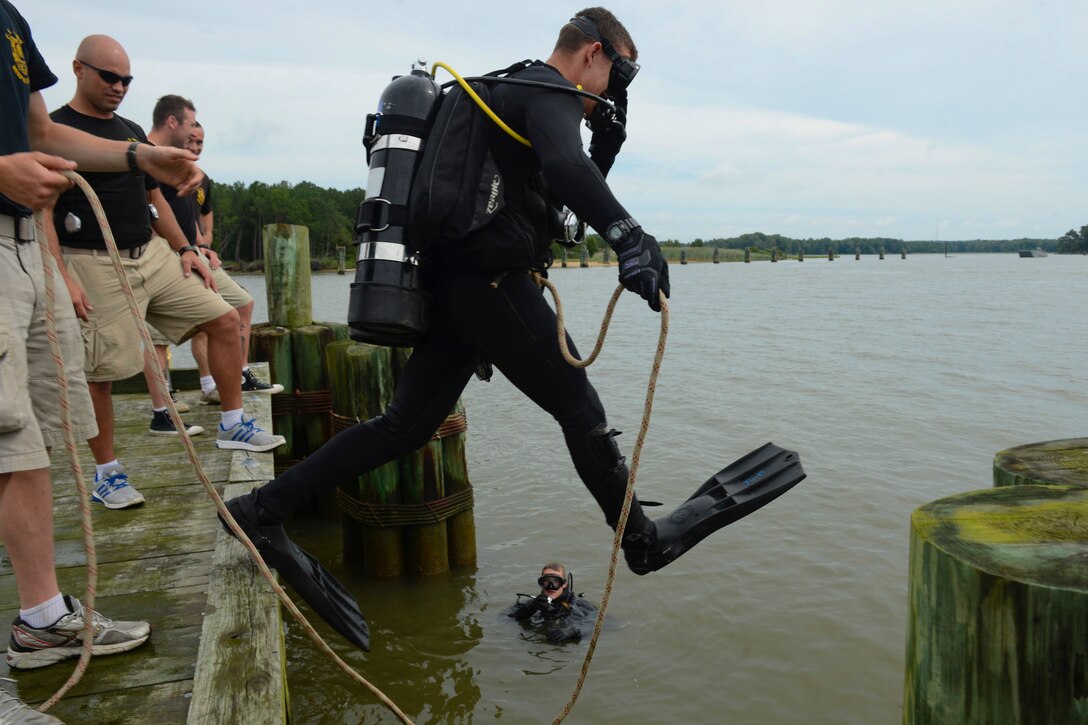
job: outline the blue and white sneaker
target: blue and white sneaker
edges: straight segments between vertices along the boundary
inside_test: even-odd
[[[218,427],[216,446],[221,449],[236,449],[254,452],[262,452],[269,451],[285,443],[285,437],[266,432],[257,425],[254,418],[247,419],[243,416],[241,421],[230,428],[226,430],[221,423]]]
[[[128,481],[126,472],[120,463],[109,467],[100,476],[96,471],[95,480],[95,489],[92,493],[92,499],[104,504],[108,509],[120,509],[143,504],[145,499]]]

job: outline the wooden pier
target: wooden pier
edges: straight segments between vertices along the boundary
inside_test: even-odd
[[[67,723],[202,723],[284,723],[286,716],[286,687],[283,669],[281,607],[240,544],[221,531],[213,504],[198,479],[179,439],[148,434],[151,410],[147,394],[115,395],[117,453],[133,484],[148,500],[143,506],[113,511],[91,503],[99,573],[96,608],[113,619],[150,620],[153,632],[149,642],[130,653],[92,658],[84,678],[50,712]],[[216,449],[214,441],[221,408],[200,405],[198,391],[182,392],[178,396],[192,407],[182,417],[187,423],[204,426],[204,433],[193,438],[204,469],[220,495],[229,484],[228,498],[273,477],[272,453],[254,454]],[[76,488],[63,450],[53,450],[52,463],[56,562],[61,591],[82,599],[86,585],[85,554]],[[53,694],[72,673],[76,660],[36,670],[12,671],[0,661],[0,677],[14,678],[21,699],[36,705]],[[0,621],[11,622],[18,615],[18,597],[7,551],[0,547]],[[272,430],[270,397],[245,393],[246,414],[256,416],[263,429]],[[94,461],[85,443],[79,447],[86,485],[93,489]],[[261,377],[267,377],[267,367],[256,365]]]

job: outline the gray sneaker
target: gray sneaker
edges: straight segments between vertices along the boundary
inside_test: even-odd
[[[6,688],[0,688],[0,725],[64,725],[61,720],[49,714],[42,713],[20,701],[17,697],[9,693]],[[14,684],[13,680],[2,678],[7,682]]]
[[[32,627],[20,618],[16,619],[12,626],[7,655],[7,663],[11,669],[35,669],[80,656],[82,648],[85,611],[78,599],[65,595],[64,599],[70,611],[53,624],[40,629]],[[142,621],[112,621],[96,611],[94,615],[94,643],[92,649],[93,655],[107,655],[129,651],[146,642],[150,636],[151,630],[149,623]]]
[[[213,389],[207,393],[201,392],[200,399],[201,404],[208,405],[220,405],[221,402],[219,393],[217,389]]]
[[[221,449],[237,449],[255,452],[263,452],[271,450],[285,443],[285,437],[266,432],[257,425],[254,418],[247,419],[243,416],[242,421],[226,430],[221,423],[217,428],[217,435],[216,446]]]
[[[124,467],[119,463],[106,469],[101,476],[96,472],[95,479],[95,489],[92,493],[92,499],[104,504],[108,509],[121,509],[145,503],[144,497],[133,487],[129,484]]]

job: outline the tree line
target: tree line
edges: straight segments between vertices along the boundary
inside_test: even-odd
[[[344,190],[321,187],[310,182],[290,183],[283,181],[275,184],[234,182],[230,184],[214,183],[212,197],[215,220],[214,238],[216,249],[225,260],[243,263],[262,261],[262,229],[266,224],[283,223],[307,226],[309,230],[312,258],[335,258],[337,246],[349,246],[353,240],[357,207],[366,195],[363,188]],[[904,249],[912,253],[1006,253],[1037,248],[1060,253],[1088,253],[1088,224],[1079,230],[1072,229],[1059,239],[1034,239],[953,241],[925,240],[908,241],[892,238],[820,238],[796,239],[777,234],[750,233],[728,238],[696,239],[689,245],[670,239],[661,240],[662,246],[719,247],[725,249],[746,249],[769,250],[772,246],[789,255],[801,251],[811,255],[826,254],[829,249],[838,254],[851,254],[858,250],[863,254],[896,253]],[[588,238],[591,254],[603,244],[600,238],[592,233]],[[355,256],[349,251],[348,260]]]

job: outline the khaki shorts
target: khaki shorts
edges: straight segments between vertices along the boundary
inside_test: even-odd
[[[231,278],[227,272],[221,266],[211,271],[220,296],[234,309],[239,309],[252,303],[253,299],[245,288]],[[153,326],[148,325],[149,332],[154,346],[165,346],[170,344],[169,340]]]
[[[232,308],[239,309],[253,302],[253,299],[246,289],[237,282],[221,266],[211,272],[220,295]]]
[[[141,338],[109,256],[103,251],[96,254],[65,254],[65,262],[69,275],[83,287],[94,309],[89,313],[90,321],[81,323],[85,349],[85,372],[89,381],[111,381],[127,378],[144,370]],[[139,309],[148,323],[174,344],[184,342],[196,332],[198,326],[230,312],[232,308],[221,297],[205,287],[199,275],[184,277],[179,258],[164,239],[154,236],[138,260],[122,256],[121,261]]]
[[[0,474],[49,467],[47,448],[63,445],[63,426],[56,369],[47,337],[45,284],[39,248],[35,242],[18,242],[11,238],[0,236]],[[53,260],[49,257],[57,281],[55,305],[57,331],[65,370],[74,437],[77,442],[97,435],[98,431],[83,371],[83,351],[70,297]]]

